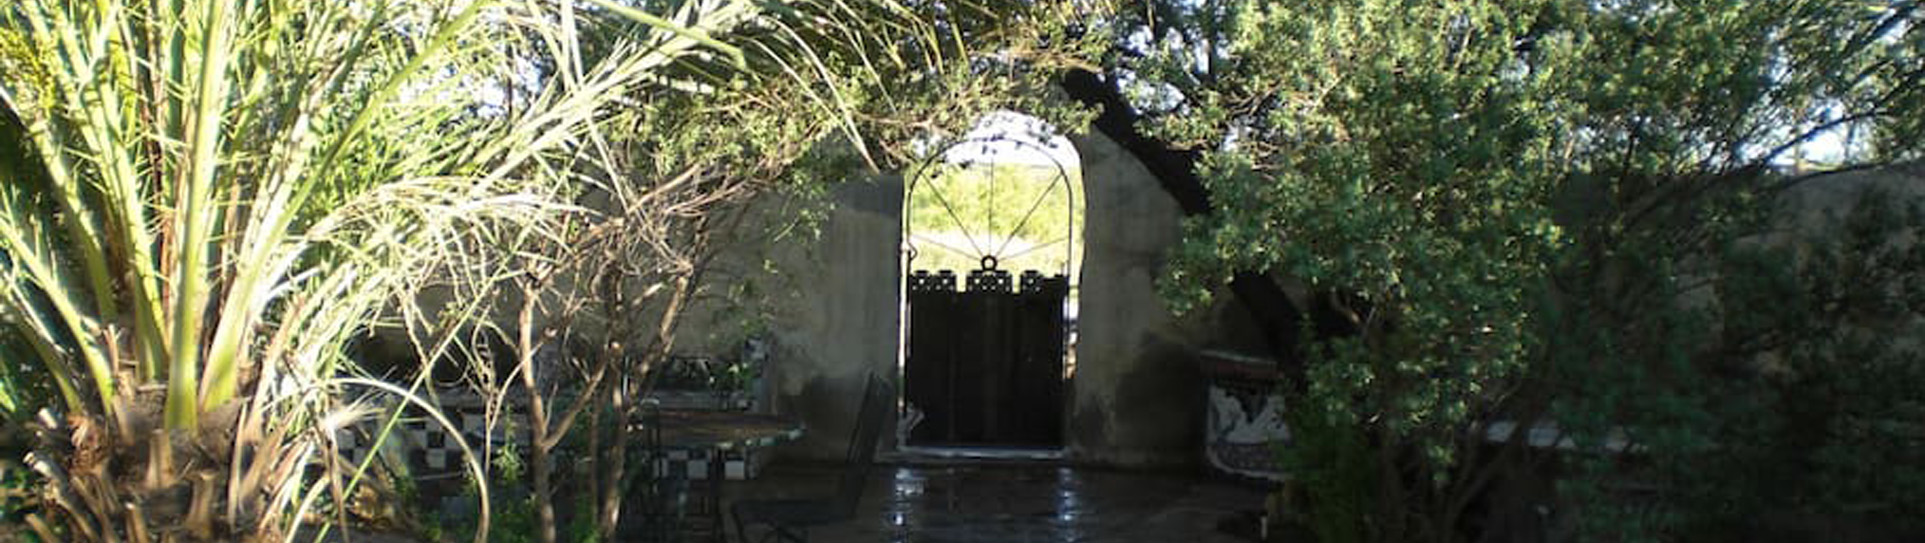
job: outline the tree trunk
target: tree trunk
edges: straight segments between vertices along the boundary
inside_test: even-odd
[[[611,408],[611,441],[604,447],[606,476],[596,478],[602,489],[597,529],[602,541],[611,541],[619,524],[625,489],[622,484],[626,477],[626,446],[628,439],[627,422],[630,418],[626,404],[627,386],[619,386],[622,381],[618,380],[616,386],[608,387]]]
[[[587,428],[587,445],[586,452],[588,465],[586,473],[591,474],[584,485],[577,483],[577,487],[585,486],[588,493],[588,506],[574,514],[578,515],[591,514],[604,500],[613,487],[603,482],[603,478],[599,476],[603,471],[604,460],[602,435],[604,431],[604,417],[601,408],[591,406]],[[599,541],[608,541],[607,535],[600,530],[600,521],[597,525],[597,534],[602,536]]]
[[[536,345],[533,329],[533,314],[540,295],[538,288],[523,288],[523,301],[518,320],[518,359],[523,385],[528,395],[530,438],[529,448],[530,458],[529,470],[532,476],[532,496],[537,507],[539,543],[555,543],[556,539],[554,510],[552,499],[548,451],[545,445],[548,440],[548,423],[545,403],[538,384],[534,360]]]

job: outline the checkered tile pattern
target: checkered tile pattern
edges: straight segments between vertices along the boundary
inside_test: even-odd
[[[461,448],[436,421],[415,417],[403,419],[388,438],[387,450],[406,459],[409,469],[419,476],[456,475],[463,469]],[[709,477],[710,462],[717,461],[716,451],[697,449],[672,449],[665,452],[657,473],[669,473],[673,470],[686,473],[689,480],[705,480]],[[364,459],[373,446],[372,440],[386,419],[364,421],[352,429],[344,429],[337,436],[337,443],[349,461],[358,462]],[[445,411],[451,422],[459,427],[468,446],[479,451],[487,431],[487,420],[481,408],[456,407]],[[764,461],[756,451],[720,451],[726,480],[744,480],[755,477]],[[501,430],[499,422],[491,439],[497,449],[506,443],[525,444],[529,442],[524,411],[501,415],[504,421],[512,417],[517,431],[511,436]]]
[[[658,462],[658,473],[669,473],[686,476],[690,480],[706,480],[709,476],[710,462],[715,461],[715,453],[720,452],[725,480],[744,480],[754,478],[759,471],[762,463],[753,451],[715,451],[700,449],[669,449],[664,452],[666,457]]]
[[[424,418],[412,417],[401,420],[387,439],[387,449],[406,459],[410,469],[422,476],[460,472],[463,454],[460,446],[448,434],[445,427],[434,421]],[[351,429],[344,429],[337,436],[337,443],[349,460],[361,461],[374,445],[373,440],[385,423],[385,419],[365,421]],[[478,410],[453,409],[444,413],[459,427],[468,446],[480,452],[487,427],[485,414]],[[498,447],[506,443],[527,443],[527,434],[524,430],[511,437],[497,428],[492,440]],[[512,416],[521,417],[521,412]]]

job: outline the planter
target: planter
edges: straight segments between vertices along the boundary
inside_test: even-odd
[[[1290,443],[1290,433],[1283,420],[1283,399],[1278,392],[1281,377],[1271,359],[1221,351],[1204,351],[1201,355],[1202,370],[1208,381],[1205,456],[1212,467],[1231,474],[1265,480],[1282,481],[1286,478],[1278,463],[1279,450]]]

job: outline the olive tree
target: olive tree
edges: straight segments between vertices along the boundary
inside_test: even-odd
[[[1314,2],[1147,2],[1118,21],[1108,77],[1127,96],[1144,140],[1185,154],[1207,202],[1185,225],[1185,241],[1161,286],[1178,308],[1194,307],[1246,279],[1303,281],[1340,325],[1304,329],[1304,343],[1278,342],[1292,378],[1293,467],[1307,482],[1313,526],[1326,540],[1443,541],[1502,535],[1487,502],[1494,484],[1535,474],[1561,442],[1603,459],[1659,449],[1702,460],[1714,449],[1700,429],[1708,411],[1658,408],[1709,402],[1699,384],[1747,356],[1685,339],[1691,312],[1678,297],[1752,295],[1742,285],[1760,269],[1736,269],[1723,252],[1741,239],[1778,189],[1800,179],[1775,173],[1820,142],[1838,142],[1833,167],[1859,167],[1918,157],[1925,44],[1912,2],[1846,1],[1688,3],[1657,1],[1597,2],[1546,0],[1433,3],[1359,0]],[[1533,446],[1528,428],[1566,428]],[[1637,462],[1601,461],[1627,470]]]

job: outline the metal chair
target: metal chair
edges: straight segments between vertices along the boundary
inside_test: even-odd
[[[889,406],[894,397],[893,387],[876,375],[870,373],[844,464],[834,495],[815,499],[779,500],[745,500],[736,502],[730,508],[740,543],[747,543],[750,538],[745,526],[762,526],[767,529],[760,541],[777,540],[792,543],[806,543],[809,528],[848,521],[856,518],[856,508],[868,476],[882,430],[890,411]]]
[[[662,442],[660,402],[650,399],[641,402],[639,418],[642,433],[640,458],[643,462],[641,469],[630,473],[639,480],[632,480],[626,486],[633,490],[631,497],[640,498],[639,525],[623,531],[625,539],[653,542],[667,542],[680,540],[682,524],[686,516],[689,484],[686,471],[672,469]]]

